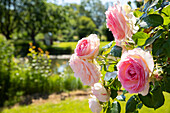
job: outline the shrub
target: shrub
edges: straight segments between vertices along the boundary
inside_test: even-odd
[[[44,51],[49,51],[50,55],[54,55],[67,54],[71,54],[72,52],[72,51],[71,47],[60,47],[50,46],[46,46],[42,41],[38,41],[40,42],[37,42],[35,46],[38,47],[34,50],[37,51],[38,51],[38,48],[40,48]],[[10,42],[14,43],[15,48],[14,55],[17,56],[25,57],[29,52],[28,50],[30,46],[29,45],[30,41],[26,40],[14,40],[16,41],[12,41]]]
[[[22,96],[36,94],[47,94],[52,93],[54,92],[59,93],[63,91],[68,91],[82,88],[82,84],[79,79],[74,78],[72,74],[71,76],[70,73],[71,73],[69,69],[64,71],[64,76],[63,74],[59,75],[54,75],[51,70],[51,61],[49,57],[49,52],[45,52],[41,49],[34,46],[30,43],[29,54],[28,52],[27,57],[18,59],[14,58],[14,47],[8,42],[4,39],[5,40],[0,40],[0,92],[0,96],[1,100],[0,102],[0,106],[7,105],[11,105],[15,103],[20,101],[20,97]]]
[[[72,52],[72,51],[71,47],[64,47],[66,48],[62,47],[63,48],[60,47],[50,46],[47,48],[47,52],[48,50],[51,55],[56,55],[67,54],[71,54]]]
[[[0,106],[2,106],[4,101],[7,99],[9,99],[8,93],[6,92],[8,92],[10,87],[11,87],[10,80],[11,76],[9,75],[12,75],[14,64],[13,58],[14,58],[13,54],[14,50],[13,46],[9,43],[3,38],[0,41],[0,97],[1,101],[0,102]]]

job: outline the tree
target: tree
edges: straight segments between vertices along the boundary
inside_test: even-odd
[[[22,16],[22,23],[24,28],[24,32],[26,31],[28,36],[32,38],[33,44],[35,44],[35,36],[40,33],[47,33],[52,32],[50,33],[55,34],[60,30],[58,29],[62,30],[67,28],[68,26],[68,22],[69,18],[68,17],[68,13],[66,12],[66,8],[61,6],[57,6],[56,4],[48,3],[47,4],[45,0],[35,0],[37,1],[31,0],[24,0],[24,4]]]
[[[11,39],[12,37],[12,33],[13,35],[14,31],[16,31],[20,25],[20,17],[21,7],[21,3],[20,5],[21,0],[0,0],[0,33],[2,33],[7,39]]]
[[[104,23],[102,27],[102,34],[106,36],[107,37],[107,41],[113,41],[114,39],[112,32],[110,31],[109,30],[106,26],[106,23]]]
[[[79,19],[77,25],[78,23],[78,28],[77,29],[78,35],[80,39],[90,34],[95,32],[96,28],[96,26],[92,20],[88,17],[84,16],[81,16]]]
[[[81,6],[85,7],[85,10],[88,11],[85,16],[89,17],[93,20],[96,25],[96,26],[98,29],[101,25],[102,27],[102,25],[105,21],[105,8],[101,1],[99,0],[82,0],[81,5]]]
[[[35,44],[35,36],[39,33],[40,33],[45,29],[43,28],[47,25],[45,23],[48,18],[46,5],[44,0],[23,0],[22,15],[21,19],[22,21],[22,25],[21,32],[26,31],[28,36],[32,38],[33,44]]]

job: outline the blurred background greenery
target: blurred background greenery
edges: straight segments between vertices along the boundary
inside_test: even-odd
[[[87,88],[87,86],[83,86],[80,79],[74,77],[74,74],[68,65],[69,57],[62,57],[60,58],[56,55],[71,55],[74,51],[78,40],[89,35],[89,34],[93,33],[97,34],[101,41],[100,49],[114,39],[113,35],[106,26],[105,17],[105,12],[109,6],[112,6],[114,1],[107,1],[103,2],[100,0],[79,0],[79,4],[71,2],[72,3],[65,3],[64,0],[53,0],[53,2],[50,0],[0,0],[0,108],[4,107],[8,107],[18,103],[30,104],[30,101],[23,102],[29,94],[33,97],[37,96],[44,98],[48,98],[48,94],[49,95],[53,93],[59,94],[58,93]],[[81,102],[81,104],[76,101],[68,100],[66,102],[62,102],[60,105],[68,103],[68,106],[61,106],[61,111],[66,108],[71,108],[76,109],[72,106],[86,106],[82,108],[82,112],[90,112],[88,106],[87,100]],[[44,107],[32,105],[36,108],[35,112],[40,110],[46,109],[50,106],[57,106],[55,105],[48,103],[43,106]],[[144,3],[132,0],[128,1],[129,0],[121,1],[122,2],[128,2],[129,6],[131,3],[135,4],[135,7],[139,7]],[[24,108],[18,108],[17,110],[9,111],[5,108],[4,112],[14,112],[18,113],[22,109],[24,109],[23,112],[26,112]],[[52,113],[52,108],[48,112]],[[30,107],[27,109],[35,109]],[[33,111],[28,110],[29,113]],[[69,112],[68,110],[63,112]]]
[[[89,35],[89,34],[94,33],[98,35],[102,42],[100,48],[109,43],[106,42],[114,39],[110,31],[106,28],[105,17],[105,12],[108,7],[113,2],[107,2],[105,6],[100,0],[81,0],[81,3],[78,4],[74,3],[64,3],[64,0],[60,5],[58,0],[51,2],[48,0],[0,0],[0,107],[11,106],[18,102],[22,103],[28,95],[37,95],[40,97],[54,93],[59,93],[63,92],[86,88],[84,87],[79,79],[74,77],[74,74],[68,65],[69,56],[73,53],[76,46],[78,40]],[[57,57],[57,55],[68,55],[68,57]],[[26,100],[25,104],[29,104],[31,102]]]

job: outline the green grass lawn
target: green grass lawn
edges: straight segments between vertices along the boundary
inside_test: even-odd
[[[54,42],[54,46],[63,47],[63,48],[67,47],[71,47],[73,51],[76,47],[77,43],[78,42],[59,42],[61,43]],[[100,42],[100,49],[104,46],[108,44],[109,43],[111,42]]]
[[[88,106],[88,102],[87,98],[86,100],[74,100],[68,99],[64,101],[59,102],[61,103],[56,104],[48,103],[41,105],[35,105],[33,104],[28,106],[24,106],[16,107],[12,109],[6,109],[1,112],[4,113],[92,113]]]
[[[76,100],[66,99],[65,101],[61,101],[61,102],[57,104],[49,103],[44,104],[40,105],[34,105],[34,104],[26,106],[21,106],[10,109],[5,109],[1,112],[4,113],[92,113],[88,105],[88,101],[87,99],[83,100]],[[144,106],[142,108],[139,112],[140,113],[170,113],[170,94],[166,93],[164,93],[165,98],[165,102],[164,105],[156,110],[152,109],[153,108],[148,108]],[[125,113],[125,102],[121,102],[121,113]],[[125,96],[127,97],[126,102],[130,97],[132,95],[128,94]]]

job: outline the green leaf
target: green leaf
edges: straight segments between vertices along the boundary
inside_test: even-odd
[[[170,86],[169,88],[170,84],[170,77],[166,77],[165,79],[164,77],[164,82],[163,87],[164,91],[168,92],[169,94],[170,92]]]
[[[140,104],[138,104],[137,108],[141,109],[143,105],[141,102]]]
[[[162,24],[163,24],[163,19],[161,15],[155,14],[151,14],[143,18],[142,22],[140,24],[141,27],[147,28],[152,27],[156,27]]]
[[[111,89],[111,93],[110,97],[113,99],[117,97],[117,94],[118,96],[117,90],[116,90],[112,88]]]
[[[160,38],[156,40],[152,45],[152,53],[155,57],[156,56],[164,55],[163,45],[164,45],[165,40],[162,38]]]
[[[135,113],[139,113],[137,109],[136,111],[133,112]]]
[[[117,77],[114,81],[114,82],[112,86],[117,90],[121,90],[120,89],[122,86],[119,80],[118,79]]]
[[[138,102],[134,94],[132,97],[131,95],[131,97],[126,104],[126,113],[135,112],[137,107]]]
[[[149,93],[147,94],[149,95],[143,96],[140,94],[139,95],[140,100],[141,100],[144,105],[150,108],[152,108],[156,109],[160,107],[164,104],[165,98],[164,100],[164,96],[160,87],[158,87],[156,88]]]
[[[163,13],[168,17],[170,17],[170,5],[167,6],[162,9],[162,13]]]
[[[170,22],[170,17],[164,17],[166,16],[163,17],[164,21],[163,25],[168,25]]]
[[[147,38],[149,38],[149,34],[142,32],[139,32],[135,33],[132,37],[132,39],[136,42],[138,46],[140,46],[144,45]]]
[[[112,104],[111,113],[120,113],[121,109],[120,103],[118,101],[114,101]]]
[[[169,5],[163,8],[161,13],[163,14],[164,23],[162,24],[167,25],[170,23],[170,5]]]
[[[139,11],[140,10],[136,10],[133,12],[134,16],[138,18],[142,16],[143,12]]]
[[[170,57],[170,49],[169,51],[170,47],[170,38],[166,41],[165,42],[163,46],[164,52],[167,57]]]
[[[151,44],[158,38],[159,38],[164,31],[165,30],[160,29],[160,30],[156,32],[156,33],[153,37],[149,37],[146,41],[144,45],[145,46],[147,46]]]
[[[119,46],[116,45],[111,49],[110,54],[111,55],[115,57],[121,57],[122,52],[122,48]]]
[[[121,95],[120,95],[116,97],[119,101],[125,101],[126,97],[127,96]]]
[[[118,78],[116,78],[110,88],[112,89],[110,89],[111,91],[111,95],[109,96],[113,99],[116,98],[118,94],[117,91],[120,90],[121,86],[121,84],[119,80],[118,82]]]
[[[106,113],[111,113],[111,109],[109,108],[108,107]]]

